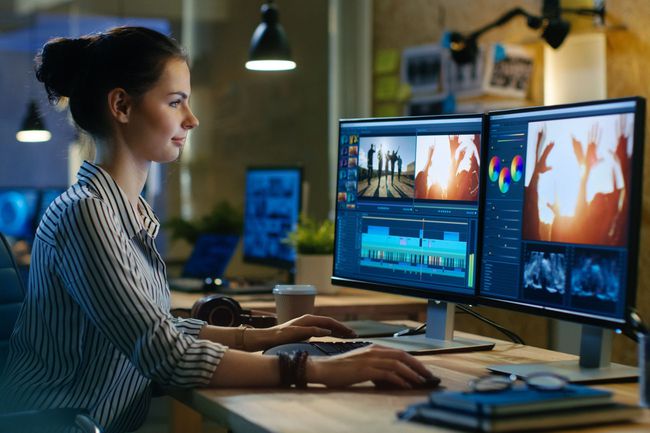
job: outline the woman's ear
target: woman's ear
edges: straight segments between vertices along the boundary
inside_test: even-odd
[[[130,113],[132,105],[132,98],[123,88],[115,88],[108,92],[107,96],[110,116],[119,123],[128,123]]]

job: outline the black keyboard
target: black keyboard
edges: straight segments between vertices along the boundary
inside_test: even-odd
[[[265,351],[264,354],[272,355],[276,355],[281,352],[288,353],[294,353],[300,351],[305,351],[311,356],[330,356],[343,353],[372,344],[371,342],[365,341],[346,341],[344,342],[304,342],[285,344],[273,347]]]

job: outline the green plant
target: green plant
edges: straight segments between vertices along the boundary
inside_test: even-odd
[[[296,229],[288,235],[288,242],[295,247],[299,254],[332,254],[334,246],[334,222],[328,219],[318,222],[306,216],[302,216]]]
[[[234,207],[226,201],[221,201],[214,206],[212,210],[201,218],[195,221],[188,221],[180,217],[172,218],[163,225],[167,228],[170,229],[172,240],[183,239],[193,245],[201,234],[240,235],[242,231],[243,221],[242,212]]]

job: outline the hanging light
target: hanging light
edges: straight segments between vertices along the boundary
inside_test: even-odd
[[[26,114],[21,125],[21,129],[16,134],[16,139],[21,142],[45,142],[51,140],[51,133],[45,126],[43,120],[38,111],[37,102],[33,99],[31,99],[28,105],[27,113]]]
[[[291,70],[296,67],[296,63],[292,60],[289,46],[287,38],[283,28],[278,21],[278,12],[273,0],[269,0],[261,7],[262,17],[262,21],[257,27],[252,37],[249,53],[249,59],[246,64],[246,68],[250,70],[265,71],[274,71]]]

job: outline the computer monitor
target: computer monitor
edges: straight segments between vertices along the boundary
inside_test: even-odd
[[[34,188],[0,188],[0,232],[16,240],[24,240],[31,243],[33,239],[35,227],[35,218],[39,204],[39,191]]]
[[[471,303],[475,301],[475,266],[478,217],[478,201],[482,115],[470,115],[340,120],[339,135],[334,262],[332,282],[336,284],[429,299],[426,336],[420,335],[380,339],[382,344],[418,353],[492,348],[492,344],[453,338],[454,302]]]
[[[45,213],[47,209],[54,200],[59,196],[66,191],[67,188],[62,187],[58,188],[55,187],[51,188],[44,188],[39,190],[40,194],[39,203],[39,208],[35,223],[37,227]]]
[[[525,375],[533,371],[552,369],[574,381],[592,381],[636,375],[636,369],[627,369],[609,363],[611,332],[604,332],[603,327],[625,329],[630,309],[635,306],[635,300],[641,197],[645,101],[641,97],[558,106],[541,107],[492,112],[487,115],[485,128],[489,141],[482,154],[488,169],[483,172],[485,186],[481,193],[481,221],[479,257],[479,303],[583,323],[580,362],[528,366],[494,367],[495,371]]]
[[[294,230],[297,225],[301,208],[302,180],[302,169],[298,167],[257,167],[246,169],[246,182],[243,245],[243,257],[245,262],[261,264],[288,270],[292,273],[295,265],[296,251],[286,240],[290,232]]]

